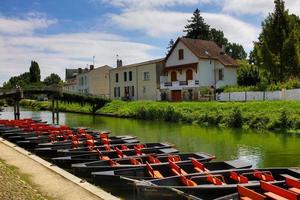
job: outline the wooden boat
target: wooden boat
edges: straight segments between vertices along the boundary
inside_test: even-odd
[[[237,192],[237,184],[251,189],[258,189],[260,186],[260,181],[265,181],[274,184],[281,184],[285,182],[285,177],[290,176],[299,179],[300,177],[300,169],[286,168],[265,168],[263,169],[243,169],[231,170],[215,171],[208,174],[193,174],[184,176],[182,175],[161,179],[146,181],[139,181],[135,183],[136,194],[139,199],[180,199],[177,194],[167,188],[174,188],[188,194],[190,194],[203,199],[213,199],[222,197]]]
[[[57,165],[61,167],[66,169],[70,169],[72,164],[90,162],[95,161],[99,161],[99,152],[90,152],[90,153],[78,155],[53,158],[52,157],[52,161]],[[172,148],[167,148],[165,149],[151,149],[144,151],[143,149],[139,150],[148,154],[169,154],[176,153],[180,152],[176,149]],[[103,156],[107,157],[111,159],[115,158],[119,158],[119,153],[115,150],[111,151],[104,151],[100,152],[102,157]],[[123,150],[122,153],[123,155],[128,157],[131,156],[140,156],[140,152],[138,152],[135,150],[130,149],[128,150]]]
[[[254,190],[244,186],[240,185],[237,186],[237,193],[236,193],[219,198],[216,200],[238,200],[242,199],[255,200],[279,199],[299,200],[300,198],[300,179],[295,178],[288,175],[285,176],[285,181],[280,183],[273,183],[262,181],[260,181],[260,187]]]
[[[17,141],[17,145],[26,149],[32,149],[39,147],[43,147],[62,146],[67,146],[70,148],[75,145],[78,146],[87,146],[89,145],[88,141],[92,141],[92,144],[90,145],[102,145],[106,143],[100,139],[97,139],[89,140],[85,138],[81,138],[75,141],[75,142],[70,140],[64,141],[45,142],[37,140],[31,140]],[[137,143],[140,141],[136,140],[136,137],[134,136],[109,136],[109,140],[108,138],[110,144],[118,144],[133,143]]]
[[[13,136],[8,136],[7,139],[8,140],[15,143],[19,141],[26,141],[26,140],[36,144],[42,143],[46,143],[51,142],[51,143],[56,142],[61,142],[59,141],[68,142],[72,142],[71,137],[74,136],[78,136],[78,134],[76,134],[76,130],[66,130],[68,131],[59,132],[56,134],[50,133],[52,132],[35,133],[35,132],[11,134],[9,134]],[[88,130],[90,131],[85,132],[85,134],[88,134],[96,138],[100,133],[102,134],[106,134],[106,135],[110,134],[110,132],[96,131]],[[81,136],[80,141],[85,139],[84,138],[84,137]],[[65,132],[68,132],[66,135]]]
[[[191,162],[191,159],[195,159],[195,161],[206,162],[210,161],[216,157],[206,153],[179,153],[181,154],[169,155],[161,155],[156,157],[151,155],[143,155],[138,158],[125,157],[119,156],[121,159],[112,160],[103,158],[101,160],[94,162],[80,163],[72,165],[73,173],[81,177],[85,177],[87,178],[91,177],[92,172],[112,170],[125,169],[125,168],[135,170],[134,168],[143,167],[147,168],[148,164],[154,167],[161,168],[168,167],[169,160],[174,161],[178,164],[182,165]],[[167,153],[169,152],[164,152]]]
[[[97,172],[92,172],[92,181],[94,184],[110,190],[110,191],[117,187],[119,191],[120,188],[126,192],[134,190],[134,180],[148,180],[164,178],[174,176],[174,165],[167,163],[162,164],[146,166],[148,165],[139,166],[135,168],[129,168],[109,171]],[[234,169],[250,168],[251,166],[250,164],[243,162],[239,160],[223,161],[219,162],[203,162],[193,159],[188,162],[180,163],[176,163],[186,174],[190,174],[195,173],[221,170]]]
[[[72,148],[71,150],[70,146],[55,146],[51,147],[37,148],[34,150],[36,154],[42,157],[45,157],[50,158],[63,156],[84,154],[88,153],[92,151],[96,152],[96,149],[99,149],[100,151],[111,150],[115,149],[116,147],[120,149],[134,149],[135,146],[141,147],[144,149],[157,149],[170,148],[174,146],[168,143],[129,143],[125,144],[119,144],[107,145],[95,146],[91,149],[90,147],[84,147]]]

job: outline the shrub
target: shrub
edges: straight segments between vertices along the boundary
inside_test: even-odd
[[[5,105],[5,100],[0,100],[0,107]]]
[[[228,117],[227,121],[227,125],[228,127],[237,128],[241,128],[243,124],[243,119],[240,109],[237,107],[235,107],[232,111]]]

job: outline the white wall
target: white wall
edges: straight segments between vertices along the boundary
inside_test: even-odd
[[[187,64],[200,62],[199,61],[198,57],[197,57],[180,41],[179,41],[177,45],[169,57],[166,62],[166,67],[171,66],[172,66]],[[178,51],[179,49],[183,49],[184,51],[184,59],[180,60],[178,58]]]
[[[198,78],[200,86],[209,86],[214,85],[214,61],[212,60],[200,60],[199,64],[198,65]]]
[[[237,92],[227,93],[221,93],[217,95],[217,100],[220,101],[238,101],[265,100],[300,100],[300,89],[293,89],[291,90],[271,91],[265,91],[267,92],[259,91]]]

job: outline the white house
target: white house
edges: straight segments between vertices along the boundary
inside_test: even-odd
[[[237,69],[238,65],[236,61],[224,52],[218,45],[211,41],[207,41],[196,39],[178,38],[170,51],[166,57],[165,62],[164,75],[160,79],[160,88],[163,96],[168,99],[173,101],[186,100],[198,100],[202,94],[201,91],[210,88],[218,88],[227,85],[233,85],[237,84]]]

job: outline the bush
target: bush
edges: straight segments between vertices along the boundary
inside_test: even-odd
[[[233,128],[241,128],[243,124],[243,118],[241,112],[241,110],[237,107],[235,107],[232,111],[230,115],[228,117],[227,122],[227,126]]]
[[[240,66],[237,72],[237,79],[238,85],[243,86],[256,86],[260,81],[260,77],[258,67],[255,66],[248,63],[248,61],[244,60],[240,61],[239,62],[239,66]]]
[[[0,107],[4,106],[5,104],[5,100],[0,100]]]

